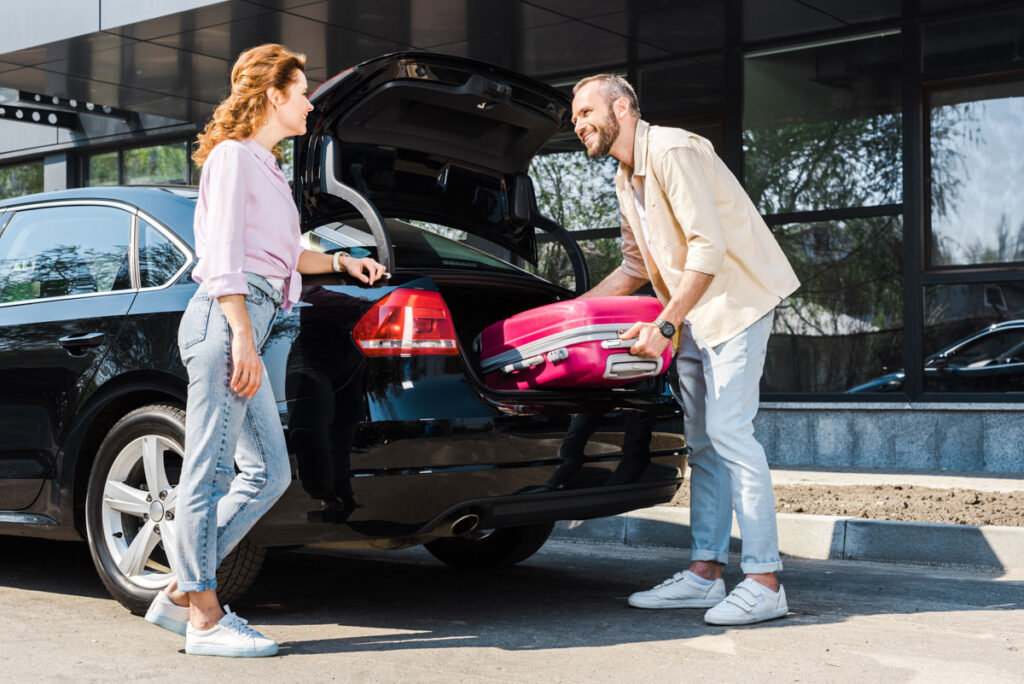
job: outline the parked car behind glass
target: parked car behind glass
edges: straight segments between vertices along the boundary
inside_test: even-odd
[[[925,358],[924,368],[925,390],[930,391],[963,392],[1024,392],[1024,320],[1012,320],[993,324]],[[903,369],[879,377],[848,390],[849,393],[870,392],[901,392],[905,375]]]

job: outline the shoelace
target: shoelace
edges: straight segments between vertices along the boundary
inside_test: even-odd
[[[248,621],[230,610],[230,606],[226,605],[224,607],[227,618],[228,616],[227,626],[242,635],[251,638],[261,639],[264,638],[261,634],[254,629],[248,626]]]

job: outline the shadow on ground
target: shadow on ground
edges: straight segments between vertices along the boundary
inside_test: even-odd
[[[291,655],[465,647],[486,647],[510,650],[595,647],[722,634],[726,629],[705,626],[700,610],[646,611],[631,609],[624,602],[630,592],[652,586],[685,565],[685,554],[676,550],[629,549],[617,546],[550,542],[540,553],[520,566],[499,572],[476,574],[451,571],[420,549],[395,552],[300,551],[272,556],[248,598],[236,606],[253,622],[274,633],[274,625],[322,626],[336,635],[335,624],[357,629],[359,636],[294,641],[282,644],[282,653]],[[845,621],[854,616],[970,611],[1012,611],[1024,609],[1024,582],[995,579],[995,574],[860,562],[789,560],[783,579],[789,595],[790,616],[754,629],[780,629]],[[0,537],[0,586],[89,597],[106,597],[84,544]],[[727,575],[729,585],[738,581],[737,570]]]

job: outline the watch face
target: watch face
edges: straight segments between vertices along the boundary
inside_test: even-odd
[[[665,337],[670,338],[674,336],[675,332],[675,326],[667,321],[661,321],[658,325],[661,332]]]

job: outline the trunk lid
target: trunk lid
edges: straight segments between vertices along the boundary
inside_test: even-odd
[[[498,67],[468,59],[423,52],[402,52],[376,58],[345,71],[321,85],[310,98],[315,107],[308,117],[308,129],[297,146],[295,187],[305,224],[311,227],[340,217],[372,214],[440,223],[478,235],[529,261],[537,262],[535,227],[555,232],[549,221],[538,214],[528,171],[531,159],[569,120],[570,100],[554,88]],[[382,226],[378,242],[390,243]]]

